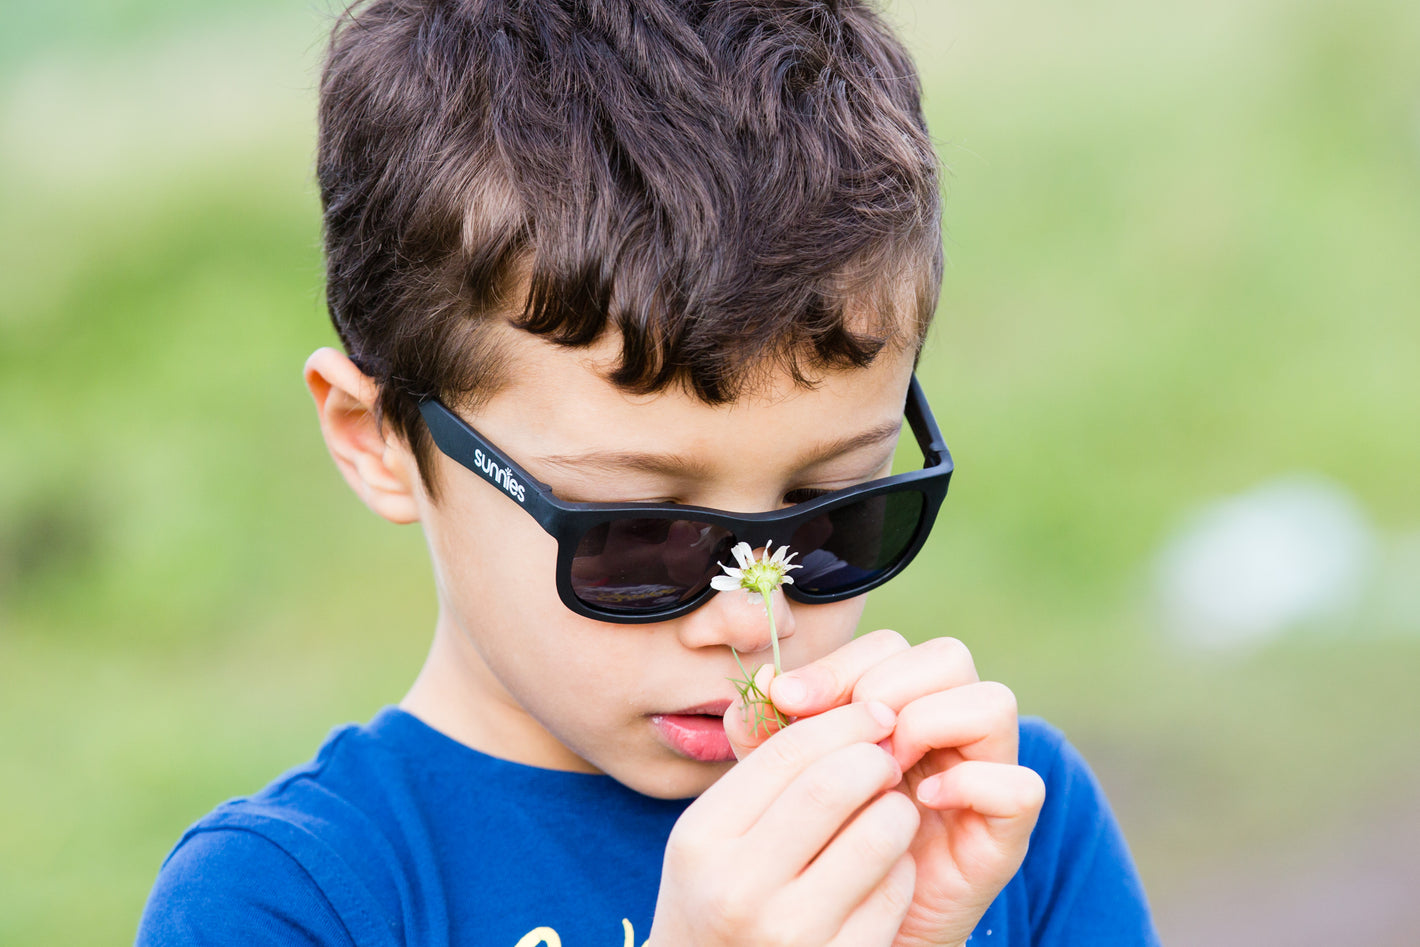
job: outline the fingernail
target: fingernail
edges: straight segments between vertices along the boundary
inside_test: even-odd
[[[917,800],[925,805],[931,805],[939,794],[944,778],[938,774],[925,779],[917,786],[916,793]]]
[[[903,772],[901,763],[897,759],[894,751],[892,738],[891,735],[881,740],[877,744],[893,761],[895,767],[897,768],[900,778]]]
[[[873,700],[867,702],[866,706],[868,711],[875,721],[885,727],[890,727],[895,723],[896,715],[892,708],[880,701]]]
[[[807,688],[801,680],[794,677],[785,676],[776,680],[772,686],[778,702],[794,705],[802,705],[807,698],[808,694]]]

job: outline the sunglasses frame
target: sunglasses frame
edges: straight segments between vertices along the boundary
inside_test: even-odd
[[[581,536],[602,523],[624,518],[664,518],[716,525],[729,530],[736,542],[744,541],[757,550],[771,541],[783,546],[803,524],[833,509],[883,494],[914,491],[923,495],[923,509],[914,533],[898,560],[871,580],[830,593],[811,593],[788,583],[782,588],[789,599],[809,604],[835,602],[866,593],[899,574],[923,547],[946,493],[955,466],[915,374],[910,382],[904,413],[925,460],[923,468],[840,489],[779,510],[743,515],[697,506],[657,503],[580,503],[563,501],[435,397],[424,399],[418,404],[422,417],[440,451],[493,486],[526,511],[558,544],[556,584],[560,599],[575,614],[621,625],[666,621],[691,612],[716,592],[709,584],[692,598],[659,609],[630,613],[607,610],[577,598],[571,582],[571,567]]]

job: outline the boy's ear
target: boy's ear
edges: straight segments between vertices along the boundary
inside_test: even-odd
[[[314,352],[305,363],[304,378],[315,402],[322,434],[332,457],[348,484],[371,510],[392,522],[404,524],[419,521],[419,510],[416,495],[419,474],[416,462],[404,441],[384,431],[376,421],[375,407],[379,387],[341,352],[326,346]]]

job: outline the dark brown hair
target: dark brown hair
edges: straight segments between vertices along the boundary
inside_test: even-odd
[[[436,394],[450,404],[477,404],[505,381],[490,326],[498,319],[561,344],[586,347],[610,327],[621,334],[621,357],[609,380],[633,392],[652,392],[678,383],[710,405],[732,400],[769,369],[788,370],[800,384],[813,384],[812,372],[867,365],[886,344],[920,347],[935,305],[942,271],[937,163],[921,112],[919,81],[906,51],[870,7],[845,0],[374,0],[347,9],[333,32],[320,90],[318,174],[324,210],[328,309],[347,352],[380,386],[380,415],[411,443],[430,488],[429,443],[417,413],[418,398]]]

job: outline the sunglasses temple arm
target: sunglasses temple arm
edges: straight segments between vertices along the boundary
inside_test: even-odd
[[[438,401],[430,399],[420,403],[419,410],[436,444],[442,452],[498,489],[521,506],[550,532],[560,510],[550,501],[551,489],[533,477],[489,442],[465,421]]]
[[[933,466],[944,461],[949,468],[953,463],[950,453],[929,406],[919,381],[915,374],[911,378],[905,412],[908,422],[929,466]]]

